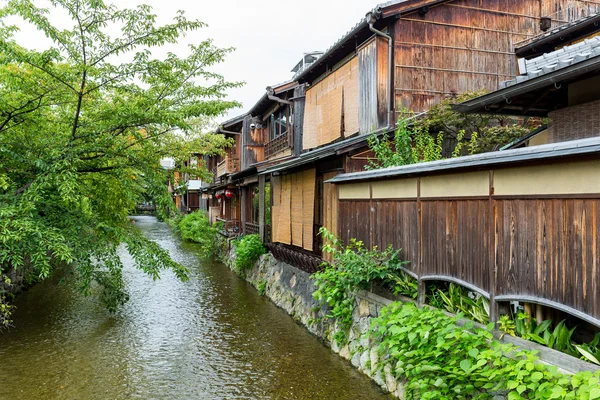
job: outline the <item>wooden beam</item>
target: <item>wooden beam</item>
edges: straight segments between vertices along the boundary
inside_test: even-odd
[[[266,241],[265,228],[265,181],[266,178],[265,175],[259,175],[258,179],[259,183],[259,235],[262,241]]]

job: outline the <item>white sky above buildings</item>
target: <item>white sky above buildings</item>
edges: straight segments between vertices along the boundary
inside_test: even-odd
[[[358,22],[366,13],[382,0],[307,0],[299,1],[279,0],[232,0],[220,1],[198,0],[112,0],[120,8],[131,8],[141,4],[150,4],[157,15],[159,23],[166,23],[171,21],[177,10],[185,10],[187,18],[200,20],[208,24],[207,28],[189,34],[175,48],[171,47],[164,50],[184,54],[189,43],[196,43],[212,37],[218,47],[235,47],[236,51],[229,55],[225,62],[215,67],[214,71],[223,75],[228,81],[246,81],[244,87],[229,91],[230,98],[243,103],[243,108],[232,110],[217,123],[229,119],[249,110],[264,93],[267,86],[291,79],[291,70],[305,52],[327,49]],[[17,37],[20,44],[26,47],[38,47],[45,39],[32,30],[24,29]],[[53,21],[58,24],[65,20],[63,15],[53,15]],[[38,0],[41,6],[48,3],[44,0]]]

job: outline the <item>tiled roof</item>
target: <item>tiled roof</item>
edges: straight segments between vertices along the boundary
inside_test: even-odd
[[[586,39],[582,42],[564,47],[558,50],[529,60],[525,60],[521,67],[525,66],[525,71],[514,79],[500,83],[500,88],[504,88],[562,69],[594,57],[600,56],[600,35],[590,39]]]

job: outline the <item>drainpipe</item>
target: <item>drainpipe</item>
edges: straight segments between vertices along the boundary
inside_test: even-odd
[[[389,95],[387,107],[387,120],[388,129],[393,130],[394,126],[392,119],[392,105],[394,97],[393,88],[392,78],[393,66],[393,41],[392,37],[381,31],[374,28],[374,24],[378,18],[379,11],[376,9],[374,9],[366,14],[366,21],[369,25],[369,29],[376,34],[387,39],[388,41],[388,85]]]
[[[225,134],[240,135],[240,132],[230,131],[222,129],[221,128],[220,126],[215,129],[215,134],[219,134],[221,133]]]
[[[279,98],[274,95],[274,90],[271,88],[273,87],[266,87],[268,99],[274,101],[291,106],[292,104],[293,106],[293,102]]]

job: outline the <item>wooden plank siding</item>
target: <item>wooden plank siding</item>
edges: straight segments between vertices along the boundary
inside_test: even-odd
[[[417,261],[419,256],[418,245],[419,245],[418,222],[418,206],[416,201],[377,200],[373,202],[373,216],[376,226],[380,225],[384,220],[389,229],[375,229],[373,232],[373,244],[383,251],[386,248],[390,245],[396,249],[401,249],[400,258],[411,262],[404,267],[416,273],[417,273]]]
[[[564,310],[600,327],[600,241],[600,190],[589,178],[598,173],[600,166],[597,160],[579,160],[529,167],[505,168],[469,173],[459,172],[452,174],[339,184],[338,218],[338,235],[346,242],[352,238],[360,239],[369,247],[402,249],[401,258],[411,262],[408,267],[421,281],[434,280],[456,281],[489,297],[495,307],[494,299],[535,302]],[[440,185],[439,176],[457,189],[446,196],[430,188]],[[536,195],[525,190],[530,186],[550,188]],[[553,172],[563,169],[564,173],[542,174],[541,169]],[[494,194],[495,187],[502,188],[501,194]],[[482,195],[483,184],[487,189],[487,195]],[[488,182],[481,181],[485,175]]]
[[[256,163],[264,161],[265,157],[264,150],[264,146],[266,134],[266,129],[251,129],[250,127],[252,120],[249,116],[244,120],[242,134],[243,139],[242,140],[243,144],[241,170],[245,169]]]
[[[359,93],[359,133],[364,134],[374,131],[378,126],[377,103],[377,49],[377,42],[374,37],[368,44],[358,50]]]
[[[459,0],[435,5],[422,17],[416,12],[405,13],[394,23],[394,66],[395,112],[404,107],[414,112],[423,112],[446,97],[469,91],[496,90],[501,81],[510,79],[516,75],[516,65],[514,52],[515,44],[540,34],[540,17],[551,15],[555,26],[584,16],[600,8],[600,1],[566,0]]]
[[[598,289],[598,257],[600,253],[597,239],[600,233],[598,223],[598,211],[600,204],[600,199],[559,199],[519,200],[495,200],[495,234],[498,245],[495,256],[498,278],[496,282],[496,293],[510,295],[524,294],[545,298],[559,303],[566,304],[589,315],[600,317],[600,297]]]
[[[472,284],[488,293],[490,292],[488,252],[489,246],[487,233],[489,228],[489,221],[487,217],[489,209],[487,200],[436,200],[436,201],[422,201],[422,239],[423,243],[421,276],[440,275],[453,277]]]

